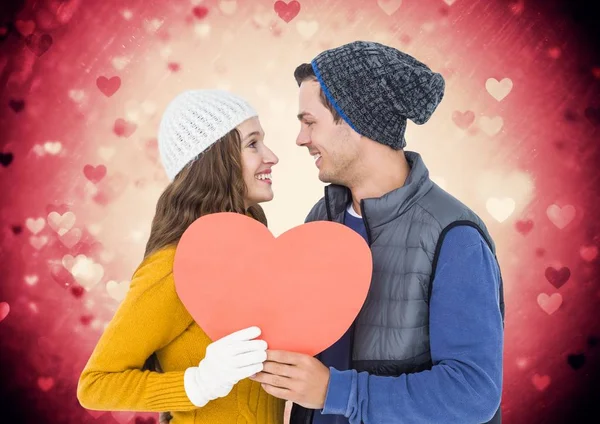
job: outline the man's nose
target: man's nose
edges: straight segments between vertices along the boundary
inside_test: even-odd
[[[308,132],[305,131],[301,129],[297,137],[296,142],[297,146],[303,146],[309,143],[310,143],[310,137],[308,136]]]

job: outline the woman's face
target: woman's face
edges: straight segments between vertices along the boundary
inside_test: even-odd
[[[243,175],[247,190],[245,201],[246,208],[259,203],[269,201],[273,199],[271,171],[272,167],[278,163],[278,158],[264,143],[264,132],[257,117],[254,117],[243,122],[237,127],[241,136],[241,152]]]

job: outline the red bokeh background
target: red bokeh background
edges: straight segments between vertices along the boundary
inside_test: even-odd
[[[0,291],[0,422],[37,423],[151,423],[155,414],[97,412],[84,410],[75,399],[76,380],[101,332],[127,290],[127,280],[141,256],[156,197],[166,182],[157,160],[155,132],[161,110],[172,95],[191,84],[226,88],[260,98],[274,115],[283,109],[293,124],[296,99],[291,66],[309,60],[315,52],[339,43],[338,37],[381,39],[414,53],[445,75],[449,92],[435,119],[414,133],[436,139],[421,147],[450,190],[468,200],[487,222],[496,241],[505,280],[507,305],[503,412],[506,423],[600,422],[600,383],[600,286],[598,275],[600,232],[596,211],[600,192],[599,172],[600,72],[595,10],[585,2],[553,1],[382,0],[378,1],[302,0],[299,12],[276,12],[273,1],[210,0],[144,1],[39,0],[3,3],[0,19],[0,249],[2,269]],[[295,128],[275,129],[292,145]],[[503,170],[489,178],[484,170],[497,166]],[[274,204],[270,219],[277,223],[278,203]],[[268,79],[266,84],[254,84],[253,76]],[[311,204],[303,203],[297,206],[308,211]],[[509,76],[511,88],[500,81]]]

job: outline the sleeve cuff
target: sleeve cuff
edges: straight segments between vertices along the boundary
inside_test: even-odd
[[[332,367],[330,367],[330,378],[322,414],[342,415],[346,417],[347,406],[348,406],[352,385],[352,374],[356,371],[352,370],[344,371],[339,371]]]

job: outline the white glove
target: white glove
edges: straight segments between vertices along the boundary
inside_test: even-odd
[[[207,346],[205,358],[201,360],[198,367],[189,367],[184,374],[184,388],[189,399],[196,407],[203,407],[210,401],[228,395],[235,384],[241,380],[249,377],[263,370],[263,363],[267,357],[266,351],[267,343],[263,340],[253,340],[261,334],[261,330],[257,327],[250,327],[225,336]]]

